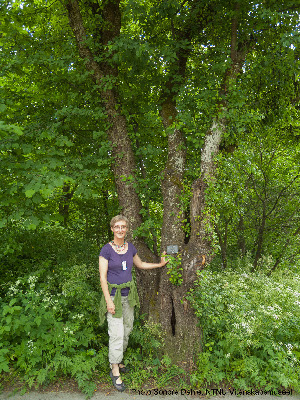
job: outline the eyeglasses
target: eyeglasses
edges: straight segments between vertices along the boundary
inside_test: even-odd
[[[126,230],[127,227],[124,225],[120,226],[114,226],[113,228],[116,230]]]

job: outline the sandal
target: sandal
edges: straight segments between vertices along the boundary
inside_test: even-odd
[[[113,385],[117,390],[121,392],[125,390],[126,388],[125,384],[124,383],[123,381],[121,384],[116,383],[116,382],[119,377],[120,376],[114,376],[112,372],[112,370],[110,370],[110,376],[112,380]]]

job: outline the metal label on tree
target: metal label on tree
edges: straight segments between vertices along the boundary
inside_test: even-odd
[[[171,245],[167,246],[167,254],[173,254],[178,253],[178,245]]]

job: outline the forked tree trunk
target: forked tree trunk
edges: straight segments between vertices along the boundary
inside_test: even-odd
[[[167,245],[178,244],[182,259],[182,284],[178,286],[171,284],[166,268],[160,271],[158,288],[152,300],[153,304],[149,317],[152,321],[160,323],[165,335],[165,350],[172,360],[184,366],[188,369],[193,368],[195,358],[201,350],[201,330],[194,312],[185,297],[188,292],[194,285],[198,271],[204,268],[211,258],[211,241],[206,228],[207,220],[204,219],[204,211],[206,206],[205,193],[207,182],[214,174],[214,157],[218,152],[225,124],[221,121],[215,121],[210,131],[208,132],[202,152],[201,175],[193,184],[193,196],[191,202],[191,216],[192,230],[189,243],[185,246],[183,235],[179,240],[175,233],[182,232],[181,226],[176,229],[172,235],[173,212],[175,199],[172,203],[165,202],[164,206],[166,215],[171,217],[165,220],[170,223],[170,237],[166,233],[162,240],[163,251]],[[169,176],[174,176],[174,171]],[[174,215],[177,220],[179,215]]]

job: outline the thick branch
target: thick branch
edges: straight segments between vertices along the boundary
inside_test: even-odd
[[[127,125],[125,117],[120,113],[118,105],[119,99],[116,87],[109,89],[105,88],[104,78],[113,76],[117,78],[117,70],[112,62],[104,61],[101,64],[96,61],[92,52],[87,43],[86,38],[87,37],[82,18],[78,0],[68,0],[65,5],[68,12],[70,25],[73,31],[77,43],[80,56],[85,60],[87,70],[92,72],[92,77],[99,87],[99,100],[104,104],[109,123],[108,136],[112,144],[112,156],[114,160],[112,164],[120,205],[123,213],[128,216],[131,223],[132,230],[138,228],[142,222],[140,211],[142,207],[134,186],[133,181],[136,167],[133,153],[127,130]],[[115,40],[118,36],[120,32],[120,26],[121,17],[119,7],[119,1],[115,0],[107,0],[103,7],[103,16],[104,20],[102,32],[102,44],[104,45]]]
[[[196,248],[201,243],[207,235],[207,228],[204,224],[203,214],[206,205],[205,192],[209,180],[213,179],[215,171],[214,157],[218,154],[219,148],[225,128],[225,122],[222,120],[214,120],[212,127],[205,137],[205,141],[201,156],[201,175],[193,184],[193,194],[190,207],[191,211],[191,241]]]

